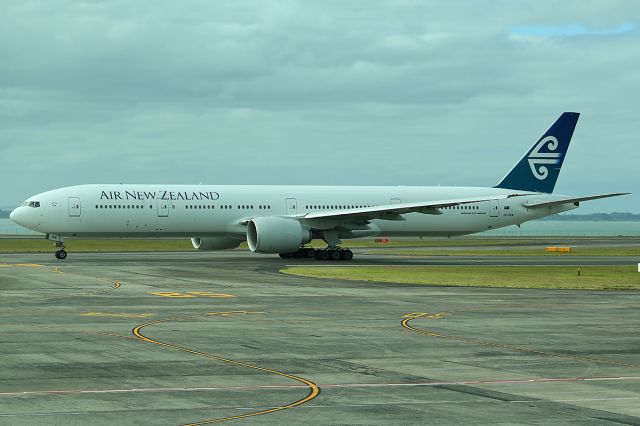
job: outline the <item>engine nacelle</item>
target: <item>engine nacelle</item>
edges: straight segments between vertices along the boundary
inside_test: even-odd
[[[301,245],[308,243],[312,239],[311,231],[303,226],[295,219],[283,217],[259,217],[249,221],[247,229],[247,240],[249,248],[253,252],[268,253],[288,253],[297,251]]]
[[[237,239],[228,237],[200,237],[196,238],[191,238],[191,241],[194,248],[198,250],[217,250],[232,249],[237,247],[240,245],[241,241]]]

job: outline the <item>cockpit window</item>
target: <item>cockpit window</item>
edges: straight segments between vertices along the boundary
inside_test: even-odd
[[[40,206],[40,202],[38,201],[30,201],[25,203],[28,207],[37,208],[41,207]]]

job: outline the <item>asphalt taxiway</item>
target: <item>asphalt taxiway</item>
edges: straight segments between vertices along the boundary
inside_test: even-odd
[[[222,420],[259,424],[620,424],[640,424],[640,292],[574,291],[436,287],[313,279],[280,274],[278,269],[288,264],[321,263],[234,252],[225,253],[193,252],[187,253],[105,254],[73,253],[63,262],[48,254],[0,255],[0,424],[94,424],[208,424]],[[540,257],[407,257],[362,254],[349,264],[540,264]],[[640,259],[629,257],[600,258],[557,257],[546,261],[552,264],[636,264]]]

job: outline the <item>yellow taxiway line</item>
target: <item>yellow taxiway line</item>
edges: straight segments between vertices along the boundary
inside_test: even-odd
[[[226,417],[206,420],[186,424],[185,426],[190,426],[210,424],[239,419],[258,416],[293,408],[308,402],[317,397],[320,393],[320,388],[314,383],[307,379],[280,371],[251,364],[227,358],[217,355],[191,349],[177,345],[152,339],[142,334],[141,330],[146,327],[153,325],[183,319],[186,317],[172,317],[148,322],[137,326],[132,331],[133,335],[146,342],[181,351],[195,355],[212,359],[229,364],[256,370],[280,376],[300,382],[308,387],[309,391],[306,396],[291,403],[263,410],[240,415]],[[236,313],[247,313],[244,311],[216,313],[209,313],[206,315],[222,315],[226,316]]]

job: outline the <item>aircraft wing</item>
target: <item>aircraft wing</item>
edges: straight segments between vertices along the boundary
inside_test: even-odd
[[[391,220],[404,220],[401,214],[412,213],[417,213],[437,215],[442,215],[441,208],[459,205],[475,203],[492,200],[505,199],[514,195],[505,195],[503,196],[497,196],[451,199],[410,203],[392,204],[361,208],[341,210],[333,210],[309,213],[293,216],[299,218],[313,220],[321,219],[356,220],[370,220],[374,219]]]
[[[586,196],[578,197],[565,197],[548,201],[532,202],[523,203],[522,205],[527,208],[537,208],[549,206],[565,204],[570,203],[577,203],[582,201],[586,201],[605,198],[631,194],[629,193],[609,193],[607,194],[603,194]]]

